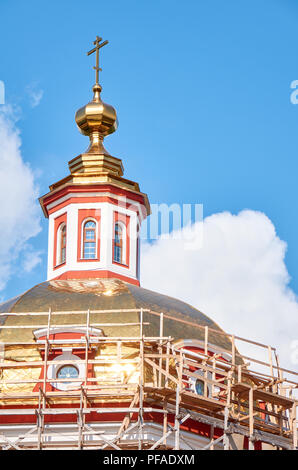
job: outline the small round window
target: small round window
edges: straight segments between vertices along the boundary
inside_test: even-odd
[[[57,379],[77,379],[79,376],[79,372],[78,368],[72,365],[65,365],[60,368],[57,373]]]

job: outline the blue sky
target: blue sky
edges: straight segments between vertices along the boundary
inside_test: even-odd
[[[29,163],[36,175],[40,195],[46,193],[49,185],[68,174],[67,162],[86,148],[88,140],[78,133],[74,120],[74,112],[89,100],[94,79],[92,59],[85,55],[97,33],[111,43],[102,51],[103,71],[100,82],[103,86],[103,99],[117,107],[119,126],[117,133],[106,139],[106,146],[112,154],[123,159],[126,176],[139,182],[142,190],[148,194],[151,202],[180,203],[204,203],[204,216],[224,211],[235,213],[246,208],[264,212],[272,221],[279,237],[288,243],[286,262],[291,278],[291,287],[298,293],[298,223],[296,202],[298,198],[297,176],[298,172],[298,107],[290,103],[290,83],[298,77],[298,4],[293,0],[187,0],[183,2],[163,0],[141,1],[39,1],[1,0],[0,57],[0,80],[5,81],[6,101],[19,107],[21,114],[18,126],[21,130],[23,159]],[[1,297],[9,298],[46,279],[47,219],[42,219],[42,232],[30,241],[34,248],[44,252],[42,265],[25,276],[19,274],[9,281]],[[31,107],[28,98],[28,86],[44,91],[39,106]]]

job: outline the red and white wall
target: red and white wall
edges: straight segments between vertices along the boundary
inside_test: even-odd
[[[55,279],[109,278],[114,277],[139,285],[139,248],[138,235],[141,222],[147,216],[140,197],[136,198],[110,191],[68,191],[43,202],[49,219],[48,256],[48,280]],[[86,220],[92,220],[96,225],[96,254],[94,259],[84,259],[83,252],[83,244],[84,240],[83,227]],[[122,257],[121,262],[116,262],[114,258],[115,228],[116,223],[120,224],[122,231]],[[65,261],[61,259],[60,253],[61,241],[61,227],[66,224],[66,250]]]

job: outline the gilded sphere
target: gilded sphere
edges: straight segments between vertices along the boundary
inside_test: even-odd
[[[76,112],[75,119],[80,132],[84,135],[90,136],[95,131],[100,133],[104,137],[115,132],[118,126],[118,123],[116,111],[112,106],[105,103],[101,100],[100,93],[101,89],[100,85],[96,85],[93,87],[94,95],[93,100],[81,108]]]

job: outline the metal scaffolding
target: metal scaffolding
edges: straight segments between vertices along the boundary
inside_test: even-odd
[[[297,449],[297,405],[298,373],[280,367],[276,350],[272,347],[150,310],[140,309],[108,311],[112,318],[113,313],[136,312],[140,322],[125,324],[138,328],[139,334],[135,336],[94,336],[92,328],[119,328],[119,323],[91,323],[90,314],[108,312],[92,310],[68,313],[86,314],[86,323],[66,325],[74,330],[84,327],[86,332],[76,339],[58,338],[52,334],[56,318],[68,312],[5,313],[0,316],[46,317],[46,324],[14,325],[3,325],[0,329],[47,328],[44,336],[31,342],[9,341],[2,343],[0,358],[0,448],[4,450],[41,449],[177,449],[222,449],[229,450],[243,448],[244,437],[248,442],[248,448],[254,450],[258,441],[277,449]],[[63,349],[70,348],[74,351],[84,351],[75,363],[84,365],[84,377],[66,379],[47,376],[47,369],[50,363],[49,355]],[[164,335],[164,318],[202,329],[205,336],[199,347],[182,346],[173,337]],[[38,360],[12,360],[11,354],[16,348],[35,349],[39,355]],[[252,346],[269,354],[267,362],[240,354],[241,344]],[[144,334],[144,326],[151,322],[144,322],[144,312],[147,317],[159,317],[159,335],[150,337]],[[210,335],[215,333],[229,339],[230,349],[220,347],[210,343]],[[19,378],[19,372],[36,369],[42,371],[39,378]],[[55,360],[55,365],[68,365],[70,360]],[[114,371],[107,375],[95,373],[97,369]],[[69,389],[59,390],[58,383],[69,384]],[[21,391],[17,388],[27,385],[32,391]],[[204,437],[200,431],[201,425],[205,426]],[[113,354],[104,354],[111,347]],[[19,371],[12,378],[10,371]],[[94,357],[93,351],[101,351]],[[239,446],[239,436],[243,442]]]

